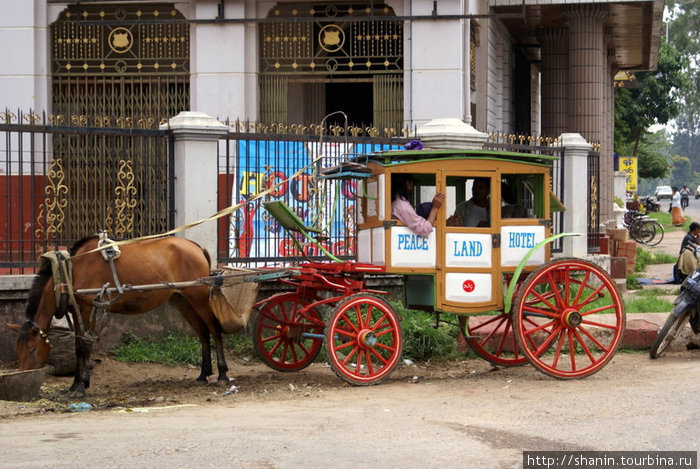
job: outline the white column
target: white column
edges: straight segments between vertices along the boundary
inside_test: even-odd
[[[174,137],[174,171],[175,175],[174,188],[175,225],[178,227],[210,217],[217,212],[217,188],[218,184],[217,147],[219,138],[227,133],[228,127],[204,113],[187,111],[179,114],[160,127],[162,129],[170,129]],[[194,241],[209,251],[215,268],[217,256],[217,223],[213,219],[178,234]]]
[[[563,214],[564,220],[563,231],[567,233],[581,233],[583,236],[564,236],[563,241],[563,256],[570,257],[585,258],[587,253],[588,197],[588,172],[587,157],[592,147],[579,133],[562,133],[561,137],[565,160],[563,177],[564,181],[563,199],[562,201],[566,208]]]

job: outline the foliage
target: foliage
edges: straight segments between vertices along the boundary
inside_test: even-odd
[[[653,133],[643,133],[638,144],[634,141],[621,143],[617,148],[618,154],[625,156],[633,155],[635,150],[635,145],[637,145],[638,168],[638,176],[640,179],[653,178],[663,178],[668,175],[669,161],[673,155],[672,144],[664,130]],[[651,192],[657,183],[651,184],[652,189],[647,192]]]
[[[667,5],[667,10],[669,14],[668,29],[669,41],[683,54],[689,58],[689,67],[684,71],[691,85],[681,91],[680,100],[682,104],[681,111],[675,122],[674,143],[674,151],[679,154],[690,158],[694,172],[700,172],[700,31],[697,26],[700,22],[700,11],[697,0],[668,0]]]
[[[636,89],[623,88],[618,90],[615,105],[615,147],[617,152],[626,156],[638,155],[640,157],[639,166],[655,167],[657,165],[646,164],[637,153],[638,147],[642,137],[649,127],[655,124],[666,124],[680,113],[681,106],[679,95],[690,85],[682,72],[688,68],[688,58],[680,53],[670,42],[663,41],[660,47],[657,70],[653,71],[634,73],[639,85]],[[641,176],[639,177],[664,177],[664,173]]]
[[[404,309],[401,303],[396,302],[391,305],[402,318],[402,324],[404,344],[403,356],[414,360],[423,361],[438,357],[449,358],[456,356],[456,340],[457,328],[441,326],[434,328],[435,318],[433,314],[423,311]]]
[[[692,173],[692,167],[690,159],[679,155],[676,155],[671,159],[672,163],[671,171],[674,184],[680,188],[683,184],[691,186],[694,181]]]

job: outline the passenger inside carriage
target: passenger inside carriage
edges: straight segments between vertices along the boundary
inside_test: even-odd
[[[444,203],[445,199],[445,194],[439,192],[434,195],[429,209],[423,206],[421,209],[427,212],[427,216],[419,214],[413,207],[411,201],[420,197],[420,192],[416,198],[416,179],[412,174],[404,173],[394,173],[391,177],[391,216],[400,221],[415,233],[421,237],[425,237],[429,236],[433,229],[438,212]]]
[[[477,177],[473,179],[467,179],[464,184],[471,183],[472,197],[457,204],[454,214],[446,220],[446,225],[451,226],[484,227],[490,226],[490,215],[489,211],[490,199],[490,179],[483,177]]]

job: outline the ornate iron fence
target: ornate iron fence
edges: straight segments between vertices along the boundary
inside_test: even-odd
[[[117,237],[129,238],[164,232],[173,226],[172,175],[172,146],[167,131],[121,127],[90,127],[77,116],[51,116],[7,111],[0,114],[0,207],[0,274],[32,274],[38,263],[38,256],[47,250],[69,245],[85,236],[93,234],[102,229]],[[53,125],[61,122],[83,122],[77,126]]]

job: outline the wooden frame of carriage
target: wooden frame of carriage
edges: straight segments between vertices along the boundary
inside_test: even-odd
[[[342,166],[328,177],[361,179],[357,216],[357,262],[341,262],[314,240],[314,229],[307,227],[288,206],[278,201],[262,203],[281,226],[296,237],[304,237],[328,255],[330,262],[310,262],[279,270],[263,269],[209,276],[209,255],[195,244],[181,238],[168,237],[122,245],[120,261],[100,248],[98,237],[85,238],[69,249],[69,262],[54,262],[53,274],[47,262],[41,269],[30,292],[25,324],[9,326],[19,332],[17,347],[20,369],[33,369],[45,364],[50,347],[46,332],[53,316],[71,312],[75,322],[77,370],[71,390],[82,394],[89,385],[89,359],[96,306],[121,314],[138,314],[173,300],[197,334],[202,346],[202,368],[198,381],[212,375],[210,336],[215,340],[219,379],[228,379],[221,334],[241,327],[252,303],[250,293],[246,301],[223,294],[232,287],[274,279],[292,288],[254,304],[252,328],[254,347],[266,365],[280,371],[301,370],[313,362],[325,343],[326,357],[337,376],[355,385],[375,384],[385,379],[400,361],[403,345],[400,317],[379,291],[366,288],[366,277],[377,274],[402,274],[405,279],[405,303],[410,307],[457,315],[461,331],[477,354],[496,365],[513,366],[529,362],[545,374],[564,379],[584,377],[602,369],[615,354],[624,329],[625,317],[621,296],[609,275],[597,265],[580,259],[550,259],[549,242],[558,236],[550,236],[550,176],[552,157],[493,151],[433,151],[417,150],[380,153],[363,157],[363,171],[356,171],[357,163]],[[397,173],[410,173],[416,181],[415,203],[431,199],[436,190],[447,194],[447,204],[428,238],[420,238],[391,216],[391,178]],[[448,226],[447,217],[457,203],[465,201],[475,178],[485,178],[490,183],[489,222],[481,227]]]
[[[265,364],[279,371],[299,371],[313,362],[324,343],[327,359],[337,376],[355,385],[375,384],[383,380],[399,363],[403,346],[400,317],[379,292],[365,288],[365,276],[378,273],[405,275],[405,305],[436,312],[458,314],[461,331],[476,354],[499,366],[514,366],[529,362],[545,374],[562,379],[585,377],[600,370],[614,356],[624,331],[625,317],[623,302],[612,278],[596,264],[575,258],[550,259],[550,241],[564,235],[550,236],[551,202],[550,176],[553,157],[516,153],[485,151],[435,151],[417,150],[380,153],[359,158],[370,171],[356,172],[353,165],[338,168],[331,178],[356,178],[362,181],[358,202],[357,263],[309,263],[301,266],[303,275],[281,280],[294,288],[257,303],[252,328],[255,347]],[[420,238],[391,216],[391,179],[396,173],[410,173],[416,181],[413,203],[430,201],[436,190],[447,194],[447,210],[442,211],[429,238]],[[455,204],[468,199],[468,190],[475,178],[487,178],[491,187],[489,203],[490,222],[484,227],[448,226],[446,220]],[[313,237],[291,210],[279,201],[264,204],[286,230]]]

